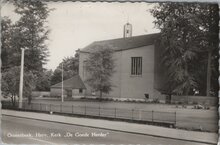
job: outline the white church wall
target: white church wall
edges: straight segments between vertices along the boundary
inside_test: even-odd
[[[154,82],[154,45],[149,45],[151,46],[145,46],[138,48],[130,49],[121,51],[117,51],[114,53],[115,67],[115,71],[111,79],[113,87],[112,86],[112,91],[108,94],[103,94],[103,97],[122,98],[128,98],[143,99],[145,98],[145,94],[149,94],[149,97],[152,98],[154,97],[154,86],[153,88]],[[142,75],[140,76],[132,76],[131,73],[131,57],[142,57]],[[85,95],[92,95],[91,88],[85,83],[86,77],[83,68],[83,61],[87,60],[88,54],[89,53],[80,53],[79,68],[79,74],[86,86],[87,90],[85,91]],[[96,92],[96,96],[100,93]]]
[[[154,82],[154,45],[149,45],[151,46],[146,46],[138,48],[122,51],[122,55],[121,60],[122,60],[121,67],[121,97],[124,98],[133,98],[140,99],[145,98],[145,94],[149,94],[149,97],[152,98],[153,96],[154,90],[153,86]],[[142,75],[138,76],[132,76],[131,73],[131,57],[142,57]]]

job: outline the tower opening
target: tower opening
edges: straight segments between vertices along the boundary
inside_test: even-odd
[[[124,30],[123,35],[124,38],[131,37],[132,37],[132,25],[130,23],[126,23],[124,26]]]

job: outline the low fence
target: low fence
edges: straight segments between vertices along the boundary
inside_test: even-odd
[[[153,111],[149,111],[136,109],[132,109],[112,108],[95,107],[87,106],[76,106],[72,105],[52,104],[34,103],[28,104],[27,102],[23,102],[22,109],[18,110],[29,111],[33,111],[48,112],[59,113],[75,115],[88,116],[103,118],[116,119],[124,120],[133,121],[156,124],[164,125],[167,126],[165,125],[171,126],[169,125],[175,126],[176,124],[176,112],[167,112]],[[2,108],[5,109],[18,109],[18,105],[17,103],[15,107],[14,108],[10,102],[2,102]]]

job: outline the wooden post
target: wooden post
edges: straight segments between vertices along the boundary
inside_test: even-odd
[[[132,110],[132,120],[134,120],[133,114],[134,110],[133,108]]]
[[[116,107],[115,109],[115,119],[116,117]]]
[[[86,114],[86,104],[85,106],[85,116]]]
[[[154,114],[153,116],[154,112],[152,109],[152,122],[154,122]]]
[[[73,107],[74,107],[72,104],[72,115],[74,112]]]
[[[175,113],[175,127],[177,122],[176,110]]]

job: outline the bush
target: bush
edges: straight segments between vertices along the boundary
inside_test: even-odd
[[[154,98],[156,99],[153,99],[152,103],[159,103],[159,99],[158,98]]]
[[[198,105],[198,102],[194,101],[191,103],[194,105]]]
[[[42,95],[42,97],[50,97],[50,95]]]
[[[108,101],[113,101],[113,98],[108,98],[107,97]]]
[[[179,100],[178,104],[181,105],[184,103],[180,101]]]
[[[49,97],[53,98],[61,98],[61,96],[57,96],[54,95]]]

